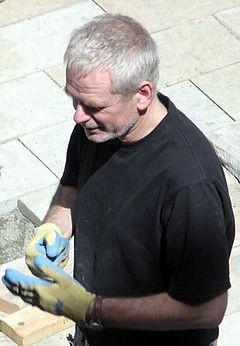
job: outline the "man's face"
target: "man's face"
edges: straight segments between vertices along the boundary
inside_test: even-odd
[[[95,142],[103,142],[114,138],[121,137],[122,140],[127,140],[126,137],[131,131],[137,123],[140,117],[137,110],[137,97],[135,95],[128,100],[124,100],[121,95],[111,94],[111,81],[108,72],[97,71],[89,73],[86,77],[82,77],[74,71],[67,70],[67,79],[65,91],[72,97],[75,110],[74,118],[75,122],[82,125],[88,138],[89,139]]]

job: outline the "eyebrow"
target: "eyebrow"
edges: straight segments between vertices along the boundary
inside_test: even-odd
[[[87,107],[94,108],[104,108],[104,106],[102,105],[97,104],[95,101],[88,101],[88,100],[85,102],[81,102],[81,101],[78,103],[82,104]],[[68,90],[66,86],[64,88],[65,93],[70,97],[73,99],[80,101],[79,100],[78,98],[73,96]]]

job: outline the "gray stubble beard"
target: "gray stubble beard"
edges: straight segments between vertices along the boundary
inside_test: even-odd
[[[139,118],[138,114],[133,120],[124,125],[124,126],[120,131],[116,132],[113,131],[109,132],[103,132],[102,135],[99,136],[101,137],[95,140],[91,139],[91,136],[89,136],[86,129],[84,128],[85,133],[87,138],[92,141],[97,142],[95,143],[100,143],[117,138],[119,138],[127,134],[132,128],[135,125]]]

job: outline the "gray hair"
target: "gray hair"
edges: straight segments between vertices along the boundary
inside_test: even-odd
[[[159,63],[156,44],[148,32],[142,25],[132,18],[121,14],[104,14],[94,18],[80,28],[74,31],[64,56],[64,60],[67,65],[67,68],[75,70],[79,72],[84,76],[95,70],[99,70],[108,71],[112,84],[111,92],[127,96],[133,94],[138,91],[141,81],[146,80],[152,82],[155,88],[158,80],[158,65]]]

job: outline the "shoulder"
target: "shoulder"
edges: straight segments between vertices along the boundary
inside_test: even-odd
[[[192,228],[194,224],[195,228],[201,224],[200,235],[201,233],[201,229],[207,229],[216,224],[222,224],[223,228],[227,225],[234,224],[234,220],[230,198],[226,187],[219,181],[200,181],[182,186],[166,200],[163,210],[163,224],[170,227],[177,222],[181,223],[182,230],[184,225],[188,224]]]

